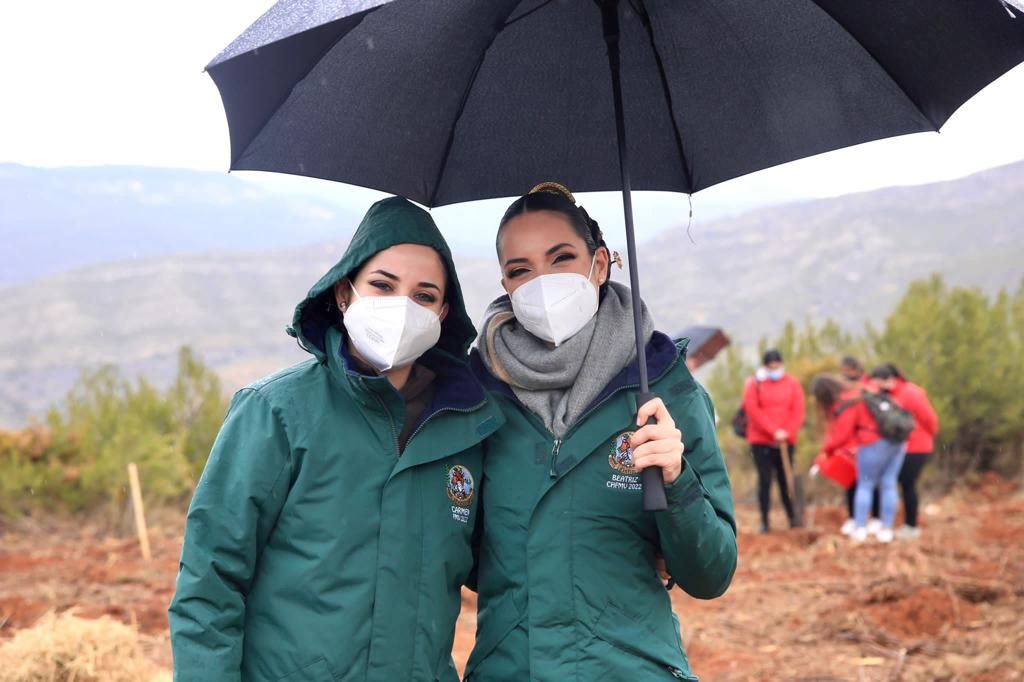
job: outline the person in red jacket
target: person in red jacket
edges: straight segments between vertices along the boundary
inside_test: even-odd
[[[874,370],[871,375],[881,390],[888,392],[900,406],[909,411],[914,419],[915,427],[906,444],[906,455],[898,478],[903,498],[905,517],[905,525],[896,532],[898,536],[905,539],[919,538],[918,515],[919,500],[917,492],[917,482],[934,449],[934,440],[939,428],[938,417],[923,388],[907,380],[894,364],[886,364]]]
[[[899,500],[896,483],[905,453],[904,444],[884,440],[879,433],[877,425],[862,397],[864,388],[845,388],[841,382],[825,377],[817,377],[811,386],[816,401],[827,417],[825,438],[821,451],[826,457],[835,456],[855,448],[857,464],[857,481],[854,499],[854,515],[855,527],[851,537],[859,543],[868,538],[867,521],[875,488],[880,491],[882,528],[877,533],[878,540],[886,544],[894,539],[893,524]]]
[[[860,385],[864,387],[869,387],[873,385],[871,378],[866,372],[861,362],[856,358],[852,356],[846,356],[841,360],[840,372],[845,380],[852,385]]]
[[[858,400],[865,385],[863,378],[867,376],[861,368],[859,375],[846,370],[854,366],[846,363],[853,358],[845,358],[841,367],[841,377],[824,374],[813,378],[811,391],[826,428],[826,442],[840,410]],[[842,469],[850,468],[854,473],[840,484],[844,488],[848,517],[841,528],[841,533],[848,536],[852,534],[855,528],[854,513],[854,501],[857,484],[856,477],[856,456],[857,442],[852,440],[844,446],[832,447],[827,453],[823,451],[815,461],[825,457],[827,461],[818,468],[824,472],[826,465]],[[846,462],[836,462],[834,458],[842,459]]]
[[[780,443],[785,442],[789,444],[790,462],[792,466],[797,435],[805,419],[805,400],[802,386],[795,378],[785,373],[782,355],[778,350],[771,349],[764,354],[762,367],[746,383],[743,396],[743,407],[747,416],[747,439],[751,446],[758,473],[758,498],[762,520],[761,533],[769,532],[770,491],[773,474],[778,479],[781,499],[791,527],[795,525],[793,506],[788,494],[782,463]]]

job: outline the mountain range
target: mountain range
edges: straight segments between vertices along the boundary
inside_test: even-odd
[[[35,169],[0,165],[0,243],[15,247],[4,253],[0,297],[0,425],[19,425],[62,397],[83,367],[109,362],[162,383],[173,375],[176,350],[183,344],[191,344],[233,389],[305,355],[284,332],[296,303],[341,253],[359,218],[336,203],[311,196],[283,196],[211,173],[195,187],[184,171],[155,169],[139,187],[122,168],[90,176],[82,169]],[[953,181],[785,204],[666,230],[639,245],[643,293],[659,327],[671,332],[693,323],[720,325],[743,345],[777,331],[787,320],[834,318],[851,329],[884,318],[910,281],[940,271],[952,283],[979,286],[988,291],[1019,285],[1024,274],[1024,161]],[[469,255],[458,260],[460,276],[474,320],[500,291],[494,258]],[[69,189],[84,183],[103,190],[78,199]],[[147,229],[126,240],[132,221],[146,219]],[[56,212],[67,217],[57,228],[39,216]],[[624,282],[625,270],[613,274]]]

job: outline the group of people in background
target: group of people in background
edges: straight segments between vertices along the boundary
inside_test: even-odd
[[[869,374],[855,357],[843,358],[839,374],[820,374],[813,379],[810,389],[825,428],[821,448],[811,472],[820,473],[845,489],[848,517],[840,531],[860,543],[873,536],[882,543],[920,537],[918,480],[931,455],[939,425],[937,415],[924,389],[908,380],[894,364],[882,364]],[[805,395],[800,381],[785,372],[781,353],[773,348],[763,355],[762,365],[744,387],[739,425],[750,445],[758,474],[758,499],[761,515],[761,533],[769,532],[770,490],[773,476],[778,480],[781,500],[791,526],[798,525],[791,493],[786,481],[784,455],[792,468],[795,464],[793,457],[797,435],[805,419]],[[903,498],[904,525],[895,529],[900,490]]]

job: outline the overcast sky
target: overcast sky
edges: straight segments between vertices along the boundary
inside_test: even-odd
[[[228,161],[228,133],[216,88],[202,70],[206,63],[273,3],[262,0],[185,0],[165,4],[142,0],[6,2],[0,29],[0,76],[5,103],[0,114],[0,161],[42,166],[132,164],[225,171]],[[695,208],[731,197],[780,195],[829,196],[897,184],[916,184],[961,176],[989,167],[1024,159],[1024,68],[1018,67],[963,107],[939,134],[924,134],[873,143],[777,167],[711,189],[694,197]],[[318,186],[308,179],[265,179],[264,173],[245,176],[289,191]],[[685,206],[685,197],[640,199],[654,205]],[[360,204],[375,195],[363,190],[342,190]],[[443,209],[456,217],[460,209]]]

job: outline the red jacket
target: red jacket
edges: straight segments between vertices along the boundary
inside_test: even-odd
[[[938,431],[939,424],[937,415],[929,400],[925,391],[922,387],[901,379],[897,379],[892,395],[899,405],[910,412],[916,425],[907,442],[907,452],[916,454],[931,453],[934,448],[934,438]]]
[[[799,382],[790,375],[784,375],[779,381],[770,380],[758,381],[753,376],[748,380],[744,389],[743,404],[748,419],[747,438],[749,443],[757,445],[776,445],[774,433],[783,428],[788,434],[788,441],[791,446],[796,444],[797,435],[803,424],[805,416],[805,401],[803,389]]]
[[[881,439],[875,421],[861,397],[861,388],[854,388],[843,392],[839,398],[839,402],[832,411],[827,420],[825,438],[821,451],[828,456],[836,454],[855,452],[857,448],[874,443]]]

